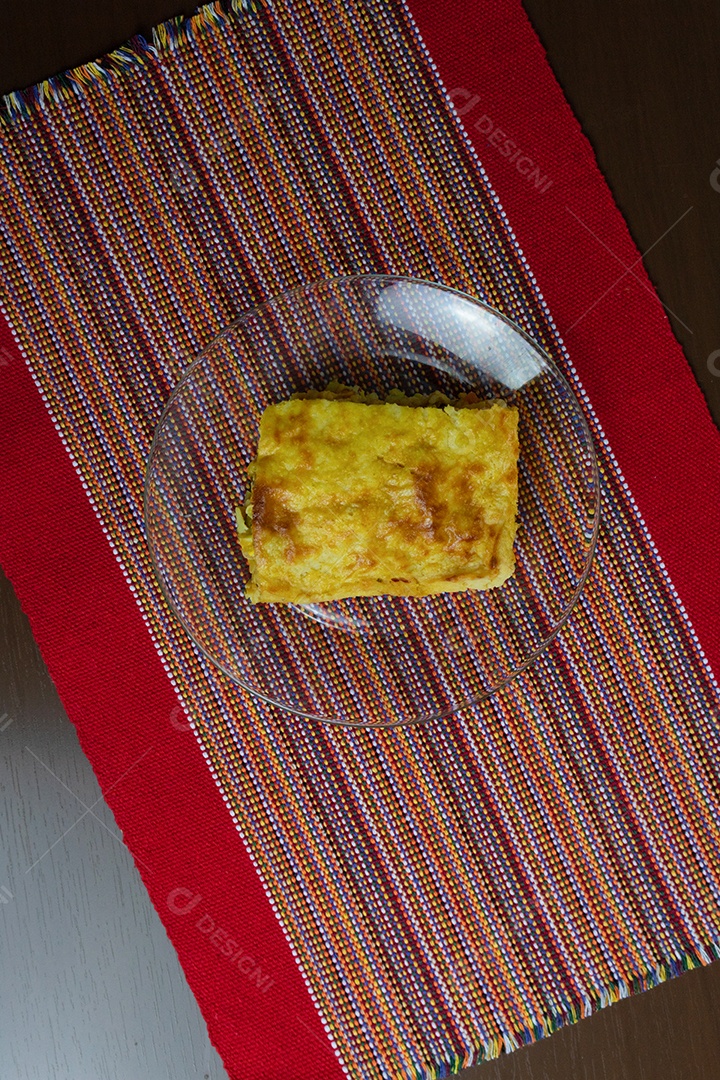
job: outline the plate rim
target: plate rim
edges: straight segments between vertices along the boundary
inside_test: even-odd
[[[366,729],[392,729],[445,719],[490,698],[510,684],[537,661],[568,622],[582,594],[594,564],[602,519],[602,498],[598,457],[590,426],[577,394],[563,372],[543,347],[516,322],[497,309],[469,293],[428,279],[378,272],[318,278],[277,294],[243,312],[214,336],[184,369],[167,400],[156,425],[146,461],[143,485],[143,530],[153,572],[167,606],[201,654],[236,686],[240,687],[254,698],[293,716],[332,726]],[[244,323],[265,309],[324,285],[335,286],[363,281],[372,282],[384,281],[418,285],[468,300],[506,324],[537,352],[569,393],[576,404],[585,440],[592,453],[592,478],[594,486],[593,526],[584,568],[574,590],[561,615],[550,632],[526,659],[490,688],[470,697],[453,707],[426,714],[389,721],[365,721],[320,715],[302,710],[270,697],[237,676],[199,642],[170,596],[156,557],[149,522],[149,497],[153,465],[165,422],[175,402],[196,370],[220,341]]]

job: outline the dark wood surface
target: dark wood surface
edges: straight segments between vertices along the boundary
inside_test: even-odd
[[[599,163],[641,253],[647,252],[644,261],[716,420],[720,424],[720,76],[720,3],[708,0],[525,0],[525,7],[547,51],[549,61],[594,148]],[[672,227],[689,207],[693,208],[676,226]]]
[[[526,7],[630,227],[678,336],[716,419],[720,419],[720,5],[693,0],[686,3],[639,0],[526,0]],[[122,845],[107,840],[100,827],[77,835],[72,875],[61,845],[45,861],[48,876],[42,889],[9,885],[25,868],[10,867],[0,881],[1,915],[16,918],[24,954],[11,969],[4,967],[3,1010],[14,1004],[13,1066],[3,1065],[2,1078],[103,1076],[113,1080],[134,1076],[188,1078],[220,1075],[175,961]],[[619,1004],[534,1046],[463,1074],[489,1080],[716,1080],[720,1077],[720,967],[718,963]],[[9,586],[0,582],[0,730],[7,716],[14,722],[0,732],[2,760],[10,777],[8,807],[25,807],[10,843],[27,855],[28,831],[42,814],[61,814],[46,830],[48,844],[73,822],[48,805],[47,770],[28,756],[27,745],[48,754],[62,744],[72,785],[88,785],[84,798],[94,796],[90,776]],[[194,8],[167,0],[32,0],[7,0],[0,14],[0,93],[19,88],[97,56],[166,17]],[[106,1001],[107,1014],[122,1018],[112,1038],[101,1044],[84,1011],[61,1008],[66,983],[47,968],[46,957],[57,936],[55,922],[47,916],[47,894],[62,887],[65,909],[86,913],[96,866],[118,878],[114,909],[104,922],[104,937],[94,949],[88,946],[73,971],[81,997]],[[107,975],[107,955],[126,941],[137,947],[121,986]],[[122,1010],[129,982],[147,1005],[139,1016]],[[162,1001],[170,992],[182,1030],[192,1031],[184,1044]],[[50,1017],[53,1037],[38,1046],[36,1016]],[[157,951],[152,970],[142,963],[139,942]],[[663,237],[688,206],[694,208]],[[34,839],[39,854],[43,837],[35,832]]]

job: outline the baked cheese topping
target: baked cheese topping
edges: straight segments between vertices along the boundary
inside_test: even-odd
[[[432,405],[447,398],[403,399],[407,404],[371,401],[342,387],[340,394],[302,396],[268,407],[262,415],[257,456],[249,470],[252,486],[248,502],[236,512],[240,546],[252,572],[246,595],[254,602],[313,603],[355,596],[392,595],[420,596],[500,586],[514,571],[513,544],[516,532],[518,435],[517,410],[500,401],[476,403],[471,394],[464,407]]]

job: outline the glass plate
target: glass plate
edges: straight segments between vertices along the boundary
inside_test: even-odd
[[[168,602],[194,642],[231,680],[262,700],[305,717],[331,723],[387,727],[444,716],[497,692],[543,652],[570,614],[589,572],[599,527],[599,486],[595,453],[586,421],[570,386],[547,355],[518,326],[472,297],[429,282],[390,276],[366,275],[320,281],[280,296],[244,314],[208,346],[187,369],[163,412],[150,452],[145,487],[146,531],[155,569]],[[332,379],[383,395],[396,387],[407,393],[441,391],[451,397],[472,390],[484,398],[502,398],[518,408],[520,441],[518,526],[515,575],[500,588],[421,598],[373,597],[310,605],[251,604],[243,595],[249,574],[235,531],[235,508],[243,502],[248,484],[247,467],[256,454],[260,416],[266,407],[299,391],[324,388]]]

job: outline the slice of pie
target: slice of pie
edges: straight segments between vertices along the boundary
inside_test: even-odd
[[[387,594],[413,596],[498,587],[513,573],[517,501],[518,411],[501,401],[480,401],[471,393],[452,403],[442,395],[406,397],[394,391],[386,401],[334,383],[327,392],[311,392],[268,407],[262,415],[257,457],[248,470],[253,485],[245,505],[236,512],[240,546],[252,573],[246,592],[253,602],[312,603],[349,597]]]

